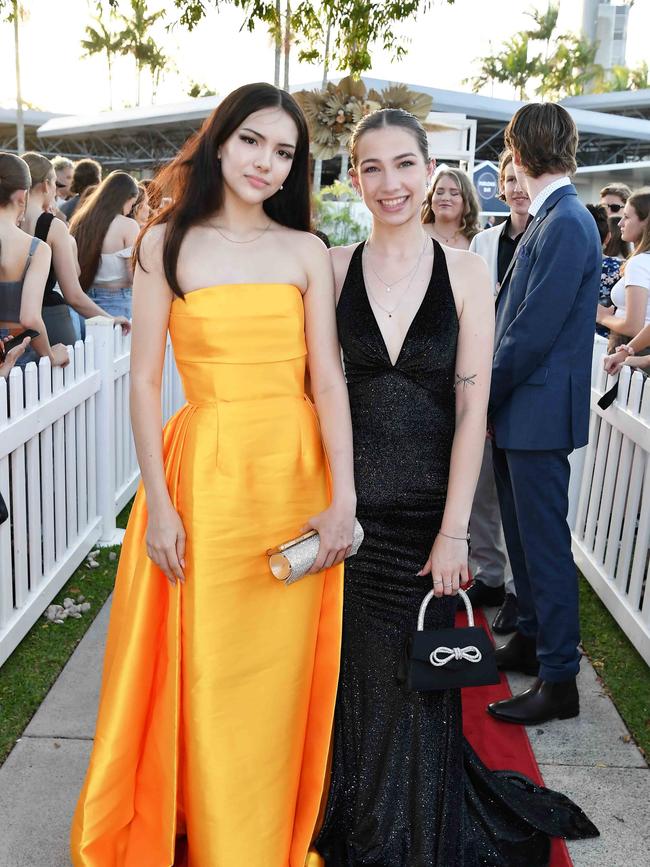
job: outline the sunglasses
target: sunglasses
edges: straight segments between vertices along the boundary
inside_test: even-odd
[[[617,213],[623,209],[624,205],[620,204],[606,204],[606,208],[612,212]]]
[[[69,185],[65,183],[57,180],[55,183],[56,187],[59,188],[64,188],[68,186]]]

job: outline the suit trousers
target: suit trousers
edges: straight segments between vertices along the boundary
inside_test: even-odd
[[[505,542],[494,474],[492,454],[492,441],[486,437],[482,463],[471,514],[469,527],[471,537],[470,566],[474,578],[478,579],[488,586],[494,588],[504,585],[506,592],[516,594],[512,572],[509,561]]]
[[[519,613],[518,631],[524,635],[536,639],[541,680],[563,683],[578,674],[580,654],[578,648],[580,637],[577,571],[572,556],[570,531],[567,523],[570,450],[535,451],[503,449],[493,446],[493,463],[505,538],[517,592]]]

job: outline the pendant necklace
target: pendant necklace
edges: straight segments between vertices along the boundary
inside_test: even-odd
[[[421,253],[414,266],[404,275],[398,279],[391,282],[392,283],[387,283],[375,269],[370,260],[370,256],[366,254],[366,260],[371,270],[375,276],[384,286],[387,293],[389,293],[400,283],[409,278],[412,278],[414,272],[418,267],[423,254]],[[368,254],[368,249],[366,245],[366,251]]]
[[[237,240],[230,237],[226,234],[217,226],[213,224],[213,228],[227,241],[234,244],[247,244],[252,243],[260,238],[267,232],[271,225],[272,221],[270,221],[265,228],[251,239],[243,240]]]
[[[422,259],[427,246],[428,237],[425,237],[425,241],[414,268],[412,269],[409,281],[401,297],[392,309],[388,309],[379,301],[374,293],[366,286],[368,293],[376,305],[391,318],[407,296],[417,273]],[[374,268],[370,265],[372,271],[385,286],[391,285],[381,278]],[[365,258],[368,262],[368,257]],[[392,285],[396,285],[394,282]]]
[[[450,238],[446,238],[439,230],[440,229],[435,228],[435,223],[433,229],[434,234],[438,235],[439,239],[445,244],[449,246],[456,240],[460,232],[460,229],[457,229]]]

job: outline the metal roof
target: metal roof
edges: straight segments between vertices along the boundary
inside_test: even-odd
[[[87,137],[97,132],[103,136],[122,131],[130,132],[151,127],[165,128],[188,123],[194,125],[206,118],[221,100],[218,96],[193,99],[175,104],[126,109],[84,116],[51,118],[37,130],[41,138]],[[410,89],[430,94],[434,100],[433,111],[463,113],[472,118],[507,123],[513,115],[525,102],[496,98],[467,92],[446,90],[408,83]],[[575,107],[575,99],[585,100],[591,97],[579,97],[564,103],[574,119],[580,132],[588,135],[609,136],[619,139],[650,141],[650,121],[613,115]],[[366,86],[381,89],[392,83],[388,80],[362,76]],[[291,90],[319,89],[319,82],[293,86]],[[613,97],[611,93],[597,96]]]
[[[110,112],[100,112],[90,115],[57,117],[47,121],[38,130],[38,135],[43,138],[54,138],[88,136],[97,133],[103,136],[124,131],[132,133],[136,130],[154,127],[162,129],[174,127],[180,124],[198,124],[211,113],[221,100],[217,95],[192,99],[178,103],[115,110]]]
[[[582,95],[561,100],[563,105],[582,109],[610,112],[617,112],[650,109],[650,88],[645,89],[620,91],[606,93]]]

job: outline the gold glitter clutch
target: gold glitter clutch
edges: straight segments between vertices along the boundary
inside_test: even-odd
[[[320,539],[317,530],[312,530],[307,533],[267,551],[269,559],[269,567],[274,577],[288,586],[303,578],[313,566],[318,554]],[[364,533],[360,523],[355,518],[352,547],[349,556],[355,556],[363,541]]]

